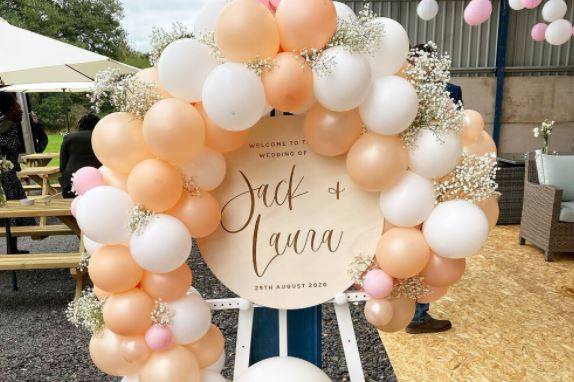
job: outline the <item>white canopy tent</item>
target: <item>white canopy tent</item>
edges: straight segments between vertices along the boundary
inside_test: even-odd
[[[94,86],[93,82],[68,82],[54,83],[50,82],[48,83],[26,84],[12,85],[0,88],[0,91],[7,92],[37,93],[75,92],[91,92]]]

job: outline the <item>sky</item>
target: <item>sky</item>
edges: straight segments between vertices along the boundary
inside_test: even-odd
[[[154,26],[161,27],[168,29],[173,22],[180,22],[192,29],[195,16],[198,11],[208,0],[122,0],[125,16],[122,23],[128,34],[128,41],[131,47],[142,52],[148,52],[150,48],[149,41],[149,36]]]

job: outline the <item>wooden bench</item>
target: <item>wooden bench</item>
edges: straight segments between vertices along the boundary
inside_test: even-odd
[[[11,227],[11,232],[12,236],[17,237],[25,237],[29,236],[33,239],[37,239],[42,238],[47,236],[66,235],[75,235],[74,231],[67,226],[63,224],[53,224],[55,225],[33,226],[15,226]],[[6,232],[4,227],[0,227],[0,237],[6,237]]]
[[[42,185],[36,184],[23,184],[24,191],[27,193],[33,191],[41,191],[42,189]],[[50,186],[55,189],[60,189],[61,187],[62,186],[58,183],[52,183]]]
[[[72,275],[76,281],[75,298],[77,299],[81,294],[84,284],[85,273],[79,269],[79,263],[81,259],[81,253],[44,253],[42,254],[32,254],[0,255],[0,271],[5,270],[9,271],[43,269],[70,269]]]

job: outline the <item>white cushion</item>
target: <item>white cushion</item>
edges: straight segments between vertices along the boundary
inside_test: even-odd
[[[563,222],[569,222],[574,223],[574,202],[562,202],[561,205],[559,220]]]
[[[554,155],[538,154],[536,158],[538,172],[539,182],[541,184],[553,186],[564,191],[562,201],[574,201],[574,155],[563,156],[561,155]]]

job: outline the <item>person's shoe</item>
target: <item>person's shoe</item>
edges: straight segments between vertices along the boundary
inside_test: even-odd
[[[407,326],[405,331],[410,334],[435,333],[446,331],[452,328],[452,323],[448,320],[438,320],[433,318],[429,316],[429,319],[421,323],[415,324],[412,323]]]

